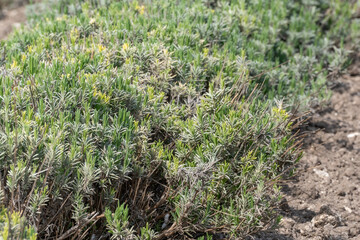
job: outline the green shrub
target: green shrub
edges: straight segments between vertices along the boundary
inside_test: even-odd
[[[342,47],[343,40],[350,30],[352,7],[349,3],[334,1],[261,0],[257,1],[123,1],[119,2],[62,0],[48,3],[53,10],[32,16],[27,27],[20,29],[1,45],[3,58],[0,65],[0,170],[4,195],[3,205],[11,211],[21,211],[40,237],[59,236],[60,240],[69,237],[76,239],[109,236],[116,239],[156,239],[193,237],[202,239],[220,235],[233,239],[246,236],[273,224],[277,218],[275,207],[281,197],[275,181],[300,157],[298,138],[291,133],[293,121],[290,111],[300,103],[303,110],[326,99],[330,94],[325,87],[327,76],[340,73],[347,60],[347,53]]]

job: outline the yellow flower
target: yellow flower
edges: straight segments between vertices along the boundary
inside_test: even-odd
[[[203,52],[206,58],[207,55],[208,57],[209,49],[208,48],[204,48],[203,51]]]
[[[153,36],[157,35],[156,34],[156,32],[157,31],[153,30],[149,32],[147,32],[148,37]]]
[[[67,19],[67,15],[63,15],[61,16],[56,18],[57,22],[58,21],[66,20]],[[47,20],[48,22],[48,17]]]
[[[21,58],[23,62],[26,60],[26,55],[24,54],[23,53]]]
[[[128,43],[124,43],[122,47],[122,48],[125,52],[129,47],[129,44]]]
[[[106,50],[106,47],[100,44],[98,44],[98,49],[100,53]]]
[[[140,5],[136,5],[135,9],[138,11],[140,15],[143,15],[145,11],[145,6],[144,5],[138,6]]]
[[[94,90],[93,95],[95,97],[97,97],[105,103],[109,103],[110,101],[110,96],[106,95],[106,93],[102,93],[101,91],[97,91],[97,89],[94,85],[93,87]]]
[[[289,115],[286,111],[286,110],[281,108],[281,106],[279,107],[273,107],[273,109],[272,109],[275,114],[275,115],[277,118],[286,120],[289,116]]]
[[[11,65],[11,68],[16,68],[17,66],[17,61],[15,59]]]
[[[77,37],[78,34],[79,36],[79,32],[77,28],[73,28],[70,33],[71,36],[73,37]]]
[[[104,95],[103,100],[105,103],[109,103],[110,101],[110,96],[108,96],[104,94],[103,97]]]
[[[28,47],[28,51],[30,54],[33,50],[33,48],[30,44]]]
[[[93,23],[94,25],[96,21],[95,18],[91,18],[89,22],[92,26]]]

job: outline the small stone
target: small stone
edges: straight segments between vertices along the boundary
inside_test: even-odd
[[[348,213],[352,213],[352,210],[348,207],[344,206],[344,208]]]
[[[315,189],[312,189],[310,192],[310,197],[314,199],[318,199],[320,196],[319,191]]]
[[[317,165],[317,164],[319,160],[319,158],[315,155],[311,155],[307,157],[307,161],[312,165]]]
[[[310,234],[312,231],[313,233],[313,229],[310,223],[305,223],[304,225],[303,223],[300,229],[300,234],[304,236],[306,236]]]
[[[360,136],[360,133],[358,132],[353,132],[355,133],[351,133],[346,136],[349,138],[353,138],[357,136]]]
[[[320,228],[318,227],[322,227],[328,224],[331,224],[333,226],[337,226],[339,223],[338,219],[336,217],[326,214],[322,214],[314,217],[311,222],[313,227]]]
[[[283,228],[288,229],[292,229],[293,225],[294,227],[295,222],[296,221],[291,218],[284,218],[280,221],[282,222],[280,223]]]
[[[169,219],[170,215],[168,212],[164,217],[164,223],[162,225],[162,229],[164,229],[168,226],[169,222]]]
[[[315,173],[316,174],[320,177],[324,179],[326,179],[330,177],[328,173],[327,172],[323,170],[313,169],[313,170]]]

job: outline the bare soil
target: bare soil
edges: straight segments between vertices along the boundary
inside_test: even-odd
[[[25,7],[21,7],[9,10],[5,10],[3,11],[4,15],[4,17],[0,19],[0,40],[5,39],[7,35],[11,32],[14,27],[18,27],[21,23],[25,22],[26,18],[25,11]]]
[[[330,107],[315,114],[306,128],[312,133],[305,140],[304,156],[300,161],[296,175],[290,179],[285,180],[282,185],[282,189],[284,197],[280,210],[283,218],[278,229],[261,233],[253,239],[280,240],[305,239],[320,240],[331,239],[335,240],[360,239],[360,110],[360,60],[349,69],[349,74],[340,78],[334,87]]]

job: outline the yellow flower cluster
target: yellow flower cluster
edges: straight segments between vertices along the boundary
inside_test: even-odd
[[[94,91],[93,94],[94,97],[97,97],[105,103],[109,103],[110,101],[110,96],[106,95],[106,93],[102,93],[100,90],[99,92],[95,86],[93,88]]]
[[[148,37],[153,36],[157,35],[156,34],[156,31],[154,30],[149,31],[151,32],[147,32]]]
[[[16,60],[15,59],[11,65],[12,70],[13,69],[17,67],[18,65]]]
[[[80,35],[78,30],[77,28],[73,28],[70,33],[70,37],[73,44],[74,44],[77,39],[79,36]]]
[[[281,108],[280,106],[280,108],[276,107],[273,107],[272,110],[276,117],[280,119],[286,120],[289,116],[289,115],[286,111],[286,110]]]
[[[95,18],[91,18],[89,22],[91,26],[92,25],[95,24],[96,20]]]
[[[100,44],[98,44],[97,48],[98,46],[98,50],[100,53],[106,50],[106,47]]]
[[[208,48],[204,48],[203,51],[205,57],[208,56],[209,50]]]
[[[143,5],[140,6],[138,5],[137,4],[135,8],[137,12],[141,15],[143,15],[145,11],[145,6]]]
[[[122,48],[125,52],[129,47],[129,44],[128,43],[124,43],[122,47]]]
[[[33,52],[33,46],[29,45],[28,47],[28,51],[29,53]]]
[[[67,75],[61,74],[61,78],[68,78],[68,79],[72,76],[69,74],[65,74]]]
[[[67,15],[63,15],[61,16],[56,18],[56,21],[64,21],[62,20],[66,21],[67,19]],[[48,19],[47,21],[49,21]]]

